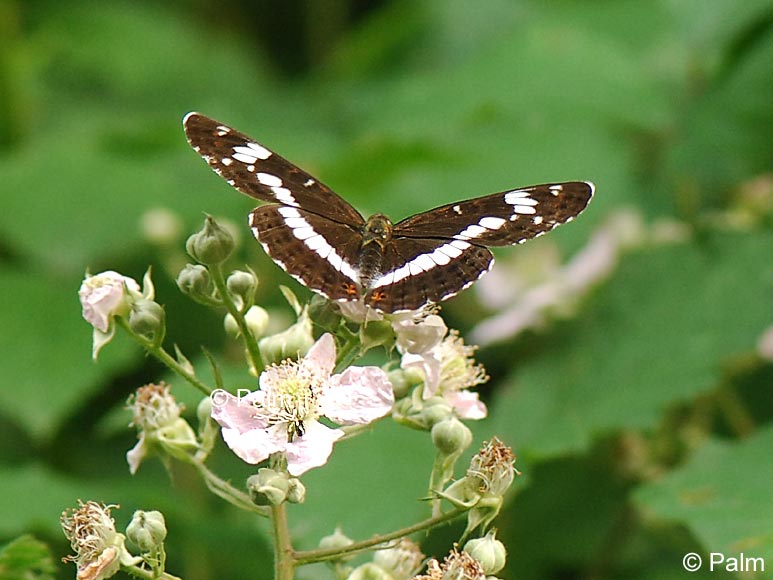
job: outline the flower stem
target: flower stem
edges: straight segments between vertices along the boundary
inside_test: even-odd
[[[193,461],[192,463],[202,476],[208,488],[219,497],[239,508],[248,511],[267,517],[269,514],[268,510],[253,503],[248,495],[238,490],[222,479],[217,476],[199,461]]]
[[[329,560],[337,559],[344,555],[351,555],[368,550],[385,543],[405,537],[417,532],[431,529],[458,517],[466,512],[467,508],[455,508],[447,512],[412,525],[383,535],[377,535],[369,539],[354,543],[342,548],[308,550],[295,552],[295,561],[299,566]]]
[[[203,393],[204,395],[209,396],[213,389],[202,382],[191,372],[187,369],[159,345],[154,342],[134,332],[125,319],[121,317],[116,317],[117,323],[137,342],[146,350],[171,370],[179,375]]]
[[[293,580],[296,561],[290,537],[285,503],[271,507],[271,514],[274,536],[274,580]]]
[[[250,363],[256,374],[259,374],[263,369],[263,363],[259,348],[256,340],[249,328],[243,314],[240,309],[236,306],[228,289],[221,265],[217,264],[209,267],[209,272],[224,306],[237,323],[239,330],[245,344]]]

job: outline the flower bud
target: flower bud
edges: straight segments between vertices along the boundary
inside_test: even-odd
[[[247,486],[252,500],[255,504],[260,506],[277,505],[284,503],[287,499],[290,487],[289,481],[291,476],[287,472],[275,470],[267,468],[261,468],[256,475],[249,477],[247,481]]]
[[[258,284],[257,276],[252,272],[236,270],[227,277],[227,287],[240,311],[247,307],[252,305]]]
[[[342,531],[340,527],[336,527],[334,533],[323,537],[319,543],[319,548],[324,550],[345,548],[354,543],[353,540],[346,536]],[[349,560],[355,556],[349,555],[338,560],[343,561]]]
[[[263,308],[254,304],[244,315],[245,321],[253,337],[260,338],[265,332],[268,326],[269,320],[269,313]],[[229,312],[224,319],[224,327],[227,334],[234,337],[240,336],[240,329],[234,317]]]
[[[487,575],[496,574],[504,568],[506,561],[507,552],[503,543],[496,539],[496,533],[493,529],[484,537],[471,540],[465,544],[463,551],[467,553],[480,563],[484,571]]]
[[[164,323],[165,315],[163,308],[157,303],[151,300],[141,299],[136,301],[132,308],[128,321],[131,329],[137,334],[160,343],[165,333],[165,327]]]
[[[146,511],[139,510],[134,513],[132,520],[126,528],[126,533],[129,540],[133,542],[142,552],[156,552],[161,548],[166,537],[167,531],[163,514],[157,511]]]
[[[306,492],[306,488],[300,480],[296,478],[291,478],[289,481],[289,487],[287,495],[287,502],[299,504],[305,501]]]
[[[208,304],[215,302],[213,298],[213,290],[209,273],[205,266],[198,264],[188,264],[179,272],[176,282],[180,291],[199,303]]]
[[[296,359],[307,352],[314,343],[311,320],[305,308],[301,313],[297,322],[284,331],[273,335],[262,338],[259,342],[259,346],[264,363],[268,365],[288,359]]]
[[[439,422],[431,430],[431,435],[433,443],[440,454],[449,455],[457,455],[463,452],[472,443],[472,431],[457,419],[452,417]]]
[[[207,216],[203,228],[198,232],[190,236],[186,242],[186,250],[188,254],[200,263],[206,265],[218,265],[225,261],[233,251],[235,245],[235,241],[229,232],[218,224],[212,216]]]
[[[397,544],[387,548],[377,550],[373,556],[373,563],[390,573],[389,578],[395,580],[407,580],[413,577],[421,567],[425,557],[416,543],[409,539],[403,538]]]

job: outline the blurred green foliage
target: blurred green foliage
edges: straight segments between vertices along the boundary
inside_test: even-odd
[[[481,440],[496,434],[515,448],[524,477],[498,525],[510,552],[505,578],[675,578],[684,575],[680,558],[689,551],[755,555],[773,569],[773,438],[773,370],[754,351],[773,314],[773,4],[770,0],[546,1],[399,0],[376,2],[115,2],[0,1],[0,350],[3,354],[0,394],[0,535],[6,541],[28,532],[47,542],[56,556],[68,552],[56,518],[79,498],[122,504],[114,514],[123,527],[137,508],[163,510],[169,526],[169,570],[186,578],[271,578],[267,527],[211,498],[191,472],[174,471],[172,479],[152,460],[131,478],[122,453],[134,444],[123,403],[133,388],[164,375],[159,366],[121,338],[106,348],[98,366],[89,360],[91,331],[81,319],[76,292],[85,270],[116,269],[137,279],[153,264],[158,299],[167,307],[170,338],[193,358],[201,345],[237,362],[239,349],[221,337],[219,318],[180,297],[173,283],[185,238],[208,212],[242,224],[253,203],[219,182],[187,146],[179,122],[186,111],[199,110],[245,131],[324,180],[364,212],[384,211],[396,219],[450,201],[543,181],[591,179],[598,185],[596,198],[582,219],[535,243],[554,243],[569,257],[614,210],[633,207],[647,222],[678,221],[689,228],[687,238],[626,253],[609,280],[584,301],[575,318],[479,352],[494,377],[484,391],[492,417],[474,426]],[[425,435],[381,424],[373,433],[338,447],[329,466],[304,476],[309,501],[289,512],[298,547],[311,548],[338,524],[355,539],[410,523],[421,515],[432,449]],[[261,275],[261,303],[287,313],[276,287],[289,281],[248,239],[241,254]],[[179,216],[185,230],[165,248],[148,242],[139,225],[145,212],[164,207]],[[487,312],[469,292],[444,308],[448,319],[465,331]],[[218,469],[239,483],[251,472],[222,452]],[[444,551],[456,528],[431,535],[425,546]],[[175,392],[195,410],[196,394],[178,383]],[[318,567],[301,577],[325,577]],[[243,371],[236,386],[251,384]]]

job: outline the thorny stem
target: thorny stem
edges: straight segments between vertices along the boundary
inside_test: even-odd
[[[161,362],[171,370],[179,375],[207,396],[211,394],[212,388],[208,386],[198,379],[193,373],[189,371],[159,345],[141,335],[135,333],[124,318],[120,317],[115,317],[118,324],[127,331],[132,338],[136,341],[148,352],[154,356]]]
[[[224,306],[236,321],[248,354],[250,364],[255,371],[256,375],[263,371],[264,366],[257,341],[248,326],[243,313],[235,304],[229,291],[228,292],[226,281],[220,264],[209,267],[209,272]]]
[[[433,528],[452,520],[468,511],[467,508],[455,508],[447,512],[422,521],[410,526],[385,534],[375,536],[366,540],[354,543],[342,548],[308,550],[295,552],[294,557],[297,565],[303,565],[340,558],[345,555],[353,555],[373,548],[382,544],[403,538],[417,532]]]

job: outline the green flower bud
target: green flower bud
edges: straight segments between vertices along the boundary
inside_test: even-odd
[[[262,338],[259,342],[259,346],[264,362],[267,366],[273,363],[278,363],[289,358],[296,359],[306,353],[314,343],[311,320],[305,308],[301,313],[297,322],[283,332]]]
[[[225,261],[233,251],[235,244],[234,240],[230,233],[216,222],[212,216],[207,216],[203,228],[198,232],[190,236],[186,242],[186,250],[188,254],[200,263],[206,265],[218,265]]]
[[[449,456],[461,454],[472,443],[472,431],[456,418],[450,418],[439,422],[431,430],[431,435],[433,443],[440,454]]]
[[[156,552],[161,548],[166,537],[167,531],[163,514],[157,511],[145,511],[139,510],[134,513],[133,517],[126,530],[127,537],[143,552]]]
[[[264,334],[269,324],[269,313],[263,308],[254,304],[244,315],[245,321],[254,338],[259,338]],[[233,316],[229,312],[224,319],[224,327],[227,334],[234,337],[240,336],[240,328]]]
[[[287,495],[287,502],[299,504],[305,501],[306,492],[306,488],[300,480],[296,478],[291,478],[289,481],[289,487]]]
[[[290,477],[288,473],[267,468],[261,468],[256,475],[249,477],[247,481],[247,485],[252,501],[257,505],[263,506],[272,505],[279,505],[285,502],[287,499],[290,487]]]
[[[346,578],[346,580],[395,580],[395,577],[377,564],[368,562],[354,569]]]
[[[254,300],[255,293],[258,286],[258,280],[256,275],[252,272],[236,270],[227,277],[227,287],[233,298],[238,308],[241,310],[252,305]]]
[[[346,536],[339,527],[336,527],[334,533],[322,538],[319,543],[319,548],[324,550],[333,549],[340,549],[345,548],[354,543],[353,540]],[[348,555],[340,558],[337,561],[341,562],[351,560],[355,555]]]
[[[424,407],[422,411],[422,417],[424,422],[431,428],[444,421],[455,418],[454,409],[446,400],[441,397],[432,397],[424,402]]]
[[[195,301],[205,304],[211,304],[214,302],[213,295],[213,290],[209,273],[205,266],[198,264],[187,264],[179,273],[176,281],[179,289]]]
[[[484,571],[487,575],[496,574],[504,568],[506,561],[507,552],[503,543],[496,539],[496,533],[493,529],[484,537],[471,540],[466,543],[463,550],[480,563]]]
[[[151,300],[143,299],[138,299],[132,306],[132,310],[129,316],[128,322],[131,329],[137,334],[160,343],[165,333],[165,316],[163,308],[157,303]]]

